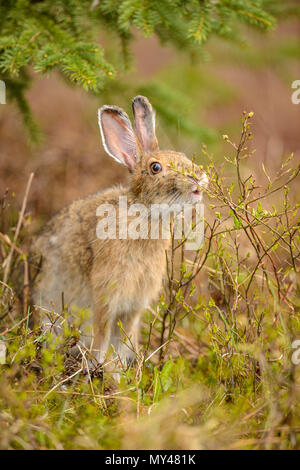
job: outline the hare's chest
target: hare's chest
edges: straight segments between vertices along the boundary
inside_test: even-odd
[[[162,286],[163,278],[165,274],[166,265],[164,252],[160,252],[159,254],[153,253],[151,257],[139,256],[137,251],[136,256],[127,257],[126,264],[119,265],[115,274],[118,279],[114,293],[111,297],[110,307],[117,314],[143,310],[158,298],[159,292]]]

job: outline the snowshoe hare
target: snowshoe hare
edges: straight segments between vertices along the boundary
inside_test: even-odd
[[[33,302],[36,306],[57,312],[61,310],[63,294],[64,303],[70,310],[87,308],[91,310],[90,331],[87,337],[81,338],[99,363],[103,363],[111,344],[121,360],[127,363],[133,359],[132,347],[126,343],[126,336],[133,345],[137,344],[140,317],[144,309],[157,299],[166,269],[165,251],[171,242],[165,239],[139,238],[121,236],[100,239],[96,232],[99,219],[99,208],[111,208],[116,220],[116,232],[121,231],[121,226],[133,218],[119,203],[120,196],[127,197],[127,207],[136,204],[148,208],[153,204],[194,203],[200,200],[203,190],[207,185],[207,176],[182,153],[168,150],[159,150],[155,132],[155,120],[151,105],[146,97],[138,96],[133,99],[134,131],[126,113],[119,107],[103,105],[98,112],[99,124],[103,145],[108,155],[127,167],[131,175],[131,181],[128,187],[112,187],[88,197],[75,201],[52,219],[32,244],[36,262],[41,256],[42,261],[33,290]]]

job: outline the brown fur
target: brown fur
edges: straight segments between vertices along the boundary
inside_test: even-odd
[[[33,293],[34,304],[49,309],[61,309],[62,291],[64,295],[64,301],[69,307],[90,308],[92,313],[92,331],[84,341],[91,347],[99,362],[103,362],[108,348],[112,344],[123,361],[131,358],[132,352],[122,341],[118,320],[121,320],[124,330],[136,346],[141,312],[157,298],[165,272],[165,252],[169,244],[168,240],[136,239],[115,239],[99,240],[96,235],[96,226],[99,219],[96,214],[97,206],[108,203],[116,207],[117,221],[125,215],[119,213],[118,201],[120,196],[127,196],[128,206],[133,203],[141,203],[149,207],[152,203],[193,202],[192,192],[196,176],[199,186],[206,187],[206,177],[184,154],[171,151],[161,151],[157,149],[151,105],[145,97],[136,97],[133,102],[136,130],[136,135],[132,129],[128,117],[120,108],[104,106],[99,111],[101,131],[106,150],[115,158],[127,166],[132,174],[131,183],[128,187],[109,188],[104,191],[74,202],[53,218],[34,242],[32,250],[37,260],[41,254],[43,258],[42,268],[37,277]],[[157,174],[152,174],[150,166],[152,162],[160,162],[163,170]],[[194,180],[186,174],[193,174]]]

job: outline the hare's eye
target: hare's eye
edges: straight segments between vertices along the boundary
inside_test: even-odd
[[[158,162],[154,162],[150,164],[151,171],[154,175],[155,174],[159,173],[162,169],[162,165]]]

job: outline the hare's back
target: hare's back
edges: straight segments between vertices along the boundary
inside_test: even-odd
[[[32,245],[31,252],[31,277],[34,278],[33,299],[34,304],[50,309],[61,309],[63,296],[65,304],[73,304],[80,308],[91,307],[91,299],[89,278],[93,260],[93,250],[96,239],[97,207],[108,200],[113,201],[118,195],[117,188],[107,190],[82,199],[77,200],[62,210],[48,222],[41,234],[37,236]],[[39,273],[35,276],[37,268]]]

